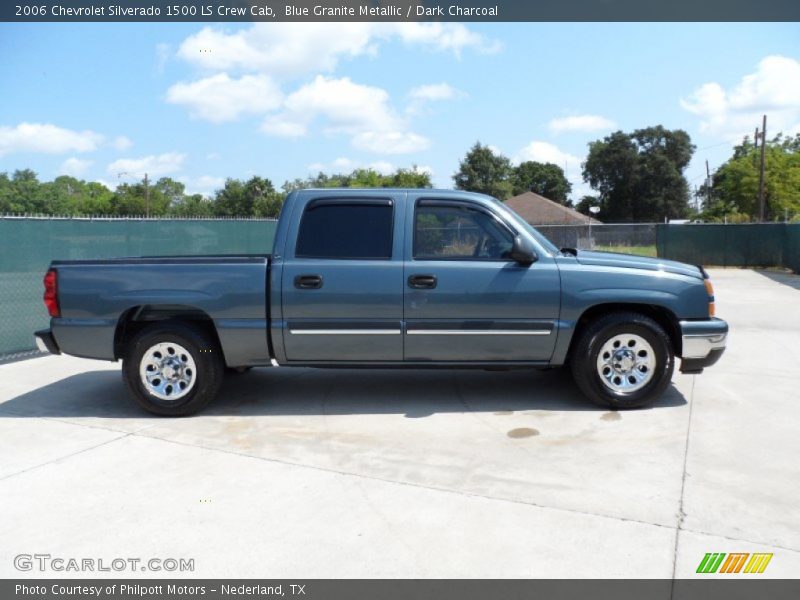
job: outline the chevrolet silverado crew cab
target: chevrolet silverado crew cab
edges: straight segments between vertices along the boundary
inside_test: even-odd
[[[205,407],[218,393],[225,371],[259,366],[322,367],[550,368],[568,365],[579,388],[590,401],[615,409],[639,407],[655,401],[670,383],[676,356],[684,373],[698,373],[717,361],[725,348],[728,325],[714,316],[714,292],[704,268],[672,261],[556,247],[499,200],[475,193],[432,190],[307,189],[289,193],[282,209],[271,255],[190,256],[53,261],[45,277],[45,302],[51,317],[50,328],[35,334],[41,350],[109,361],[122,360],[123,380],[133,398],[147,410],[160,415],[187,415]]]

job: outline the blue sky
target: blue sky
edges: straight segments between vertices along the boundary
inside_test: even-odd
[[[63,172],[113,185],[138,178],[146,170],[154,178],[165,174],[185,182],[189,191],[212,192],[227,177],[267,176],[276,184],[320,170],[348,171],[359,165],[383,170],[415,164],[431,171],[436,185],[449,188],[460,158],[476,140],[494,146],[515,161],[531,159],[565,164],[576,198],[590,190],[580,182],[580,162],[586,157],[587,143],[617,129],[628,130],[656,124],[688,130],[699,151],[686,174],[692,185],[702,183],[706,158],[714,168],[729,156],[732,142],[753,131],[764,111],[769,115],[771,131],[800,131],[800,24],[393,24],[269,25],[138,24],[0,24],[0,91],[0,171],[31,167],[47,180]]]

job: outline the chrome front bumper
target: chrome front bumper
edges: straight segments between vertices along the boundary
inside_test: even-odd
[[[709,320],[693,321],[680,321],[682,347],[681,356],[682,360],[681,371],[685,373],[700,373],[704,368],[712,365],[718,361],[726,347],[729,325],[723,320],[714,318]]]

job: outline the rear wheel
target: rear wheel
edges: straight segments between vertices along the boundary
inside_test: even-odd
[[[131,342],[123,361],[123,380],[129,392],[139,405],[149,412],[163,416],[180,416],[192,414],[202,409],[216,396],[223,378],[224,364],[216,343],[207,332],[180,323],[163,322],[153,324],[140,331]]]
[[[574,380],[583,393],[593,402],[601,406],[616,409],[636,408],[652,403],[660,397],[670,382],[674,368],[674,352],[668,335],[656,321],[640,313],[626,312],[615,312],[603,316],[588,325],[580,336],[571,354],[571,366]]]

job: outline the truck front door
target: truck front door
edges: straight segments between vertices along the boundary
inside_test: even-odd
[[[518,264],[509,257],[515,235],[520,233],[488,205],[454,196],[422,193],[409,194],[406,217],[414,234],[407,236],[405,251],[405,361],[487,362],[543,362],[549,360],[554,348],[560,303],[560,278],[554,259],[544,253],[531,265]]]

